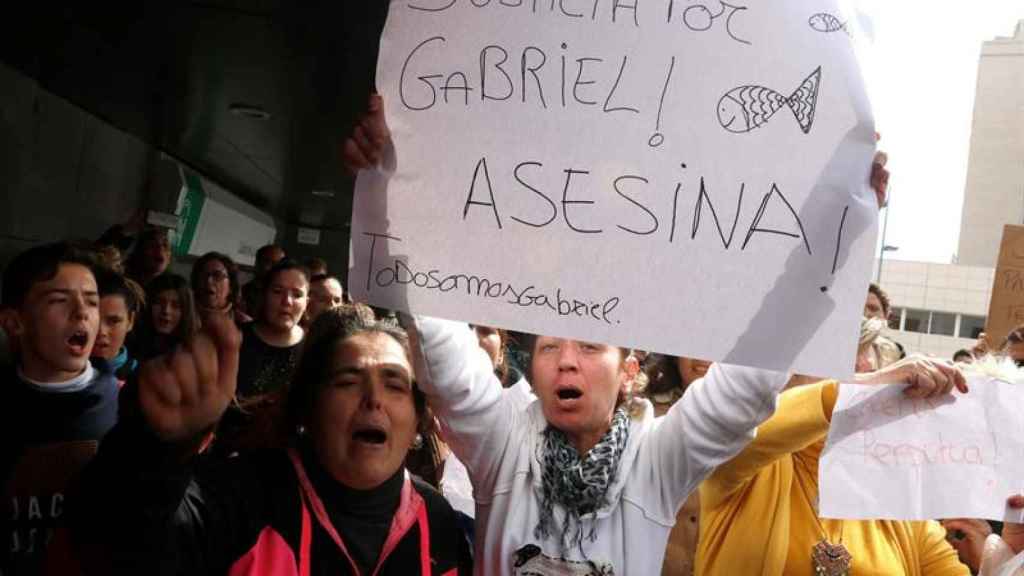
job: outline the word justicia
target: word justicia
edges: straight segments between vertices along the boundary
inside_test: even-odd
[[[510,9],[528,12],[539,17],[552,17],[562,20],[611,24],[640,27],[642,18],[681,26],[695,32],[703,32],[713,29],[718,23],[732,39],[745,44],[749,42],[737,36],[732,27],[734,17],[748,10],[748,6],[728,3],[723,0],[710,0],[706,3],[679,0],[585,0],[410,0],[406,5],[410,10],[434,16],[438,16],[463,8],[467,9],[504,10]],[[824,27],[835,26],[826,20]]]
[[[539,307],[563,317],[585,318],[610,324],[621,323],[612,317],[621,300],[617,295],[602,300],[573,298],[564,294],[560,287],[553,292],[540,290],[534,285],[518,286],[513,283],[493,280],[479,275],[460,273],[444,273],[437,269],[423,271],[414,269],[400,258],[391,258],[382,266],[378,265],[377,245],[380,238],[396,241],[402,240],[390,235],[366,232],[370,246],[370,254],[366,278],[366,291],[371,291],[373,287],[384,288],[395,286],[410,286],[422,289],[503,301],[507,304],[528,308]]]

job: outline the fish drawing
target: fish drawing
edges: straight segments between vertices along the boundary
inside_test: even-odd
[[[809,26],[816,31],[824,33],[831,33],[841,31],[849,33],[846,22],[842,22],[834,15],[827,13],[818,13],[811,16],[808,21]]]
[[[821,76],[821,68],[819,65],[800,85],[792,94],[787,97],[767,87],[747,85],[735,88],[726,93],[718,102],[717,114],[721,126],[729,132],[738,133],[749,132],[763,125],[785,106],[791,110],[804,134],[809,133],[813,125]]]

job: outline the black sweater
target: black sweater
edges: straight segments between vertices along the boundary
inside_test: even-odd
[[[100,441],[114,425],[117,415],[118,384],[114,376],[97,370],[85,388],[74,392],[63,392],[41,389],[24,381],[13,366],[0,369],[0,498],[0,535],[4,539],[0,551],[0,574],[21,576],[39,573],[47,545],[65,512],[67,492],[86,464],[95,454]]]
[[[116,543],[103,560],[108,564],[91,572],[124,574],[225,575],[302,574],[296,566],[302,557],[303,509],[309,510],[310,576],[336,576],[357,573],[305,502],[295,468],[286,451],[265,451],[226,460],[194,456],[183,465],[172,449],[149,433],[137,417],[122,415],[122,422],[110,433],[84,475],[80,498],[71,510],[73,532],[79,548],[94,549]],[[456,523],[455,514],[444,498],[424,483],[411,479],[416,502],[422,501],[425,523],[413,523],[385,559],[377,575],[419,575],[422,564],[420,527],[428,525],[430,574],[436,576],[467,575],[473,571],[467,542]],[[367,549],[380,546],[380,531],[358,529],[359,522],[375,523],[375,514],[345,504],[359,495],[331,480],[305,451],[297,450],[300,459],[356,566],[366,563]],[[273,556],[287,559],[288,571],[253,559],[273,548]],[[380,505],[394,511],[393,482],[384,482]],[[358,573],[371,574],[371,570],[359,569]],[[376,566],[377,557],[368,562]]]

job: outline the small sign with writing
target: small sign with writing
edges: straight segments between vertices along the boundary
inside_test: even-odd
[[[318,245],[320,241],[320,230],[311,228],[300,227],[298,228],[297,239],[298,243],[309,245]]]
[[[1024,416],[1019,408],[1024,404],[1024,386],[978,374],[968,376],[970,392],[937,399],[916,399],[905,397],[902,385],[878,386],[843,384],[833,413],[828,440],[820,461],[819,474],[821,516],[827,518],[917,520],[961,517],[1021,521],[1021,512],[1006,509],[1006,497],[1020,492],[1024,471]]]
[[[991,348],[996,349],[1001,347],[1007,335],[1016,327],[1024,324],[1024,226],[1014,225],[1004,225],[1002,238],[997,266],[995,272],[988,315],[986,322],[986,337]]]

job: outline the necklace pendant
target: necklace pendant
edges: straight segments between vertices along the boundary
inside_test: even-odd
[[[842,544],[832,544],[823,539],[812,548],[812,560],[815,576],[849,576],[852,562],[852,556]]]

